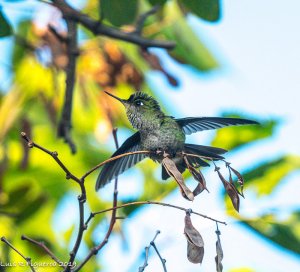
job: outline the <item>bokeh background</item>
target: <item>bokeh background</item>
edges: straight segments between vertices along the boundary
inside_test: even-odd
[[[299,130],[300,120],[299,108],[300,68],[299,1],[205,1],[110,1],[90,1],[76,1],[71,4],[97,19],[101,8],[105,23],[131,31],[136,17],[158,2],[163,6],[157,14],[148,18],[143,33],[146,37],[175,40],[177,48],[170,52],[160,49],[151,49],[147,55],[134,45],[102,37],[95,37],[83,28],[79,29],[80,56],[77,61],[77,78],[74,102],[72,135],[79,151],[73,156],[68,146],[55,136],[63,101],[66,58],[65,48],[47,29],[49,22],[62,34],[67,29],[58,11],[42,1],[0,1],[0,87],[1,91],[0,120],[0,236],[4,236],[26,255],[37,261],[52,261],[38,249],[19,239],[22,234],[45,241],[61,259],[66,259],[75,239],[78,223],[78,189],[75,183],[66,180],[63,173],[50,157],[34,149],[29,151],[19,137],[21,131],[26,130],[35,141],[51,150],[57,150],[60,157],[74,174],[81,175],[93,166],[109,157],[114,150],[114,142],[111,132],[113,127],[118,127],[118,138],[121,143],[133,133],[122,106],[101,91],[105,89],[125,98],[136,90],[143,90],[154,96],[168,114],[178,117],[197,116],[238,116],[259,121],[261,126],[234,127],[189,136],[187,142],[221,147],[230,150],[225,157],[245,177],[245,199],[241,199],[240,213],[235,212],[212,166],[204,171],[210,193],[202,192],[192,204],[183,199],[173,179],[161,182],[159,166],[147,159],[122,175],[119,180],[119,203],[146,200],[162,201],[189,208],[227,222],[227,226],[219,225],[224,256],[224,271],[300,271],[300,202],[298,193],[300,160]],[[144,261],[144,249],[154,237],[156,230],[162,231],[155,242],[167,263],[168,271],[215,271],[215,223],[192,215],[193,224],[200,231],[205,243],[205,256],[201,266],[189,263],[186,257],[186,240],[183,234],[184,214],[179,211],[159,206],[146,206],[120,210],[119,215],[126,216],[125,220],[119,220],[106,247],[88,263],[83,271],[137,271]],[[94,189],[97,172],[86,180],[88,199],[87,212],[100,210],[112,206],[113,183],[96,193]],[[87,231],[76,261],[82,260],[93,245],[103,239],[109,223],[110,214],[95,217]],[[0,244],[0,260],[4,262],[22,260],[5,245]],[[154,251],[150,251],[148,271],[162,271],[162,266]],[[187,185],[191,186],[195,183],[186,173]],[[53,269],[40,267],[38,271],[56,271]],[[0,267],[0,271],[19,271],[6,268]],[[8,31],[7,22],[11,27],[13,34]]]

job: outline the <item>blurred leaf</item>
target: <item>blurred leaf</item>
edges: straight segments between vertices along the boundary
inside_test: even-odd
[[[189,214],[186,214],[185,218],[185,222],[184,233],[187,239],[187,256],[189,261],[193,263],[202,263],[203,258],[204,254],[204,242],[202,237],[198,231],[196,230],[192,224],[191,219]]]
[[[166,0],[148,0],[149,3],[153,6],[158,5],[162,6],[168,1]]]
[[[300,211],[296,211],[291,214],[289,218],[285,220],[280,220],[276,218],[276,215],[272,214],[266,214],[254,220],[250,219],[242,218],[241,221],[259,234],[269,239],[279,245],[299,255],[300,255],[300,235],[299,231],[300,225]]]
[[[12,34],[12,30],[11,26],[6,18],[6,17],[1,9],[1,6],[0,9],[0,38],[3,37],[10,36]]]
[[[220,19],[220,0],[180,0],[180,1],[187,9],[189,11],[193,13],[201,18],[206,20],[209,21],[214,22]]]
[[[70,228],[69,228],[63,233],[63,237],[66,244],[70,243],[71,238],[73,233],[76,228],[76,227],[73,223]]]
[[[19,214],[17,218],[16,219],[16,223],[18,224],[25,220],[27,220],[41,208],[45,204],[47,200],[45,196],[41,195],[40,195],[35,199],[33,200],[23,204],[23,209],[19,211]]]
[[[239,267],[241,268],[234,268],[229,270],[229,272],[255,272],[257,271],[251,268],[243,267]]]
[[[17,66],[21,61],[28,51],[24,45],[18,42],[16,37],[13,46],[12,61],[13,67],[17,67]],[[32,25],[31,21],[26,21],[28,20],[24,21],[21,21],[18,25],[18,29],[17,27],[16,34],[17,36],[21,36],[25,38],[27,38]]]
[[[0,143],[3,141],[6,135],[16,121],[22,109],[22,105],[24,101],[25,94],[20,91],[20,90],[16,88],[14,89],[13,89],[2,98],[0,102],[0,128],[1,126],[0,135]]]
[[[256,191],[258,196],[261,196],[271,194],[275,190],[277,186],[282,180],[285,177],[293,171],[300,169],[300,157],[292,156],[287,156],[274,160],[263,163],[249,171],[243,174],[246,184],[245,182],[246,189],[250,187]]]
[[[161,28],[160,34],[164,36],[168,39],[176,42],[176,46],[173,50],[169,52],[170,55],[181,63],[185,63],[190,65],[201,71],[208,71],[217,68],[219,65],[215,59],[208,50],[205,46],[199,39],[188,24],[185,18],[179,8],[177,4],[171,3],[166,5],[164,11],[165,19],[165,27]]]
[[[256,141],[262,139],[270,137],[274,132],[278,124],[278,120],[271,120],[269,121],[260,121],[260,125],[235,126],[224,128],[217,130],[215,137],[212,141],[210,145],[221,147],[225,149],[231,150],[235,148],[240,147],[250,142]],[[240,115],[228,114],[224,114],[223,117],[228,117],[243,118],[250,119]]]
[[[6,208],[7,207],[8,209],[14,207],[18,207],[20,203],[23,207],[24,204],[27,200],[27,194],[30,190],[30,184],[23,184],[19,186],[8,192],[8,201],[4,204],[2,204],[2,207]]]
[[[123,1],[115,0],[101,0],[100,5],[101,11],[104,16],[104,18],[111,22],[113,25],[117,26],[121,26],[127,24],[131,24],[135,20],[137,13],[137,0],[121,0]]]

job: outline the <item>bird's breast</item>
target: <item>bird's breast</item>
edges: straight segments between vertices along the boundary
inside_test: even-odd
[[[151,131],[145,131],[141,132],[141,147],[145,150],[155,151],[159,150],[166,151],[166,152],[171,154],[183,149],[184,144],[185,140],[185,136],[181,129],[173,126],[174,127],[163,127],[157,130]]]

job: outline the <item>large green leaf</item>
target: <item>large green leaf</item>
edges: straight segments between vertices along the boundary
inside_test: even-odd
[[[0,9],[0,37],[4,37],[9,36],[12,34],[12,30],[11,26],[6,18],[6,17],[1,9],[1,6]]]
[[[200,41],[198,37],[193,31],[186,21],[186,20],[181,11],[176,3],[171,3],[166,5],[164,10],[165,16],[165,27],[163,27],[160,33],[168,39],[176,42],[176,48],[169,52],[170,55],[181,63],[185,63],[191,65],[201,71],[206,71],[217,68],[219,66],[216,60],[209,51],[204,44]]]
[[[293,171],[300,169],[300,157],[292,156],[285,156],[278,159],[271,161],[266,162],[252,169],[248,172],[246,172],[243,176],[246,182],[245,185],[254,189],[258,196],[266,195],[271,194],[276,187],[282,180],[284,178]]]
[[[270,137],[273,133],[278,124],[278,120],[266,120],[264,121],[259,121],[261,125],[254,125],[240,126],[236,127],[234,126],[217,130],[215,137],[211,143],[214,146],[218,146],[226,149],[231,150],[235,148],[240,147],[250,142]],[[245,118],[252,119],[245,116],[233,114],[224,114],[223,117]]]
[[[189,11],[193,13],[201,18],[212,22],[216,21],[220,19],[220,1],[218,0],[180,0],[180,1],[184,6]]]
[[[252,219],[242,219],[242,222],[255,231],[264,237],[269,239],[279,245],[291,251],[300,255],[300,234],[299,230],[300,224],[299,226],[300,218],[300,209],[291,214],[289,218],[285,220],[278,220],[274,214],[266,214],[254,220]]]
[[[136,17],[137,11],[137,0],[121,0],[123,1],[115,0],[101,0],[100,4],[101,12],[103,15],[105,19],[106,19],[114,25],[119,26],[133,23]]]

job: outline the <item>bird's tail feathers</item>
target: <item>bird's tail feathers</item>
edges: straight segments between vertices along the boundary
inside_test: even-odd
[[[184,148],[184,152],[188,154],[197,155],[205,157],[209,159],[215,160],[219,160],[224,159],[224,157],[220,155],[223,154],[227,152],[227,150],[220,148],[213,147],[200,145],[189,144],[185,144]],[[199,167],[206,167],[210,165],[204,160],[205,158],[196,157],[192,156],[187,156],[188,163],[194,167],[198,168]],[[183,173],[187,167],[185,161],[181,161],[181,163],[177,163],[176,166],[180,173]],[[169,175],[163,166],[162,169],[162,179],[165,180],[169,178]]]

